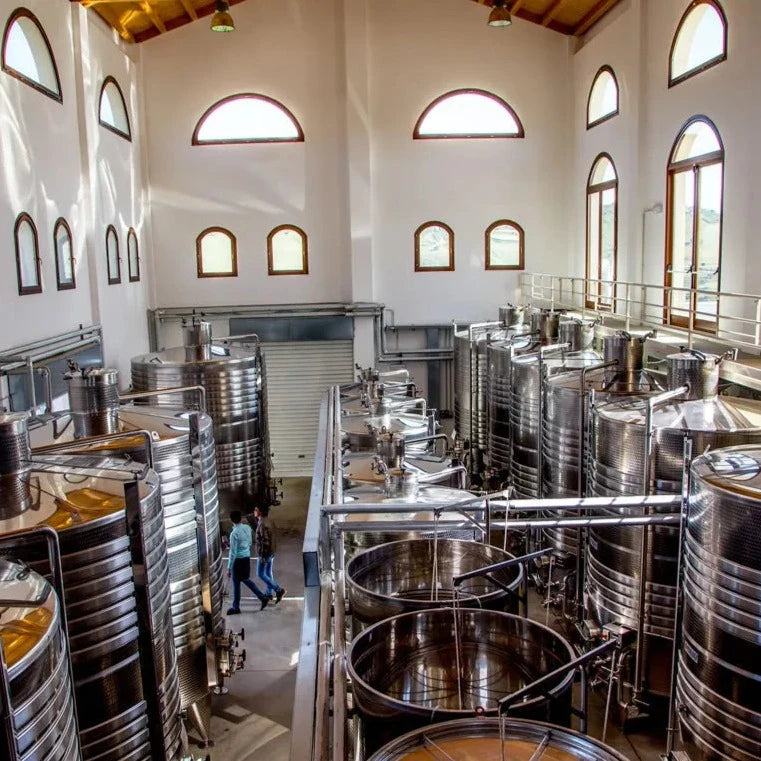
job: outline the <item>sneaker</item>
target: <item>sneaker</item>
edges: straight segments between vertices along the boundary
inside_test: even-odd
[[[260,610],[264,610],[269,602],[269,598],[265,596],[261,598],[261,606]]]
[[[285,594],[286,594],[287,590],[283,588],[281,588],[276,594],[276,603],[279,603]]]
[[[240,609],[232,607],[227,610],[227,615],[236,615],[241,613]]]

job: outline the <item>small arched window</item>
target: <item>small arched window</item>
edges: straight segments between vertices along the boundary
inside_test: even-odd
[[[486,230],[485,237],[485,270],[524,270],[524,232],[521,226],[511,220],[499,220],[490,225]]]
[[[692,0],[680,21],[672,43],[669,66],[669,86],[672,86],[727,59],[727,18],[721,6],[716,0]]]
[[[465,138],[524,138],[524,129],[517,115],[507,102],[498,96],[487,91],[475,89],[463,89],[447,93],[437,98],[423,111],[414,128],[413,139]]]
[[[442,222],[432,221],[423,224],[414,233],[415,253],[414,268],[416,272],[445,271],[454,271],[454,234],[451,228]]]
[[[270,232],[267,239],[268,255],[268,275],[308,274],[308,254],[307,237],[303,230],[293,225],[281,225]]]
[[[264,95],[249,93],[227,96],[211,106],[202,116],[196,126],[192,138],[192,145],[238,144],[284,142],[304,142],[303,130],[293,114],[281,103]]]
[[[71,229],[65,219],[61,217],[56,222],[54,228],[54,245],[57,285],[58,290],[67,290],[76,288],[73,248]]]
[[[604,152],[598,156],[594,162],[587,182],[587,210],[586,307],[594,309],[612,309],[614,304],[617,269],[618,178],[614,164],[610,156]]]
[[[140,260],[137,236],[134,229],[130,228],[128,232],[127,240],[128,254],[128,274],[129,282],[140,282]]]
[[[37,229],[30,215],[24,212],[17,217],[14,228],[14,235],[18,288],[19,295],[37,294],[42,292],[41,267]]]
[[[613,69],[607,65],[601,67],[596,74],[590,89],[587,106],[587,128],[593,127],[619,114],[619,89],[617,80]]]
[[[667,242],[665,284],[668,289],[665,307],[669,324],[688,327],[692,319],[694,328],[708,332],[716,332],[719,303],[722,240],[724,147],[715,125],[706,116],[696,116],[681,129],[672,150],[668,170],[667,207]]]
[[[108,225],[106,233],[106,251],[107,265],[108,285],[121,284],[121,262],[119,254],[119,244],[117,232],[113,225]]]
[[[238,273],[237,260],[237,244],[235,236],[227,229],[220,227],[210,227],[199,234],[196,241],[197,265],[197,274],[198,278],[221,277],[236,277]]]
[[[107,76],[104,81],[100,92],[99,109],[99,122],[102,126],[131,142],[131,132],[129,118],[125,101],[121,89],[115,79],[111,76]]]
[[[57,101],[62,103],[62,95],[59,74],[48,38],[37,18],[28,9],[18,8],[7,21],[4,33],[2,52],[2,66],[3,70],[41,92]]]

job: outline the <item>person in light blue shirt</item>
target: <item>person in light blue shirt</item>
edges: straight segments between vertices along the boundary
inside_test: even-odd
[[[252,531],[250,525],[242,523],[241,511],[231,511],[230,517],[233,524],[229,539],[230,549],[228,564],[228,578],[232,577],[233,593],[233,600],[232,605],[227,611],[227,615],[240,614],[240,584],[244,584],[260,601],[262,610],[268,605],[269,597],[261,592],[255,583],[250,579],[251,559]]]

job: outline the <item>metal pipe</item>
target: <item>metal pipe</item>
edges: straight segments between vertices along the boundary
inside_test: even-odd
[[[0,641],[0,707],[2,710],[2,718],[5,725],[7,742],[6,746],[7,758],[11,761],[20,761],[20,756],[13,718],[13,705],[11,697],[10,684],[10,676],[4,653],[4,648]]]
[[[0,355],[0,363],[4,362],[7,355],[25,355],[32,352],[36,349],[54,345],[70,339],[83,336],[92,333],[99,335],[103,330],[99,324],[89,325],[56,336],[28,343],[18,347],[10,348]]]
[[[204,386],[198,385],[189,385],[191,386],[173,387],[151,391],[129,392],[119,392],[119,399],[120,403],[142,398],[150,398],[167,394],[173,394],[197,392],[199,397],[198,407],[200,412],[206,412],[206,390]]]
[[[333,606],[334,612],[333,642],[333,761],[346,761],[346,725],[347,703],[346,647],[344,550],[343,534],[336,532],[334,540],[335,586]]]
[[[324,571],[320,587],[320,600],[318,638],[318,654],[316,684],[314,739],[312,754],[313,761],[326,761],[328,754],[329,735],[328,730],[329,709],[328,690],[330,666],[329,655],[329,637],[331,601],[332,595],[330,574]]]
[[[92,444],[132,439],[134,437],[139,437],[143,439],[143,447],[146,458],[146,464],[149,468],[153,468],[153,454],[152,445],[153,441],[150,431],[144,430],[135,430],[123,433],[107,434],[90,437],[81,441],[77,440],[70,442],[51,444],[32,448],[32,455],[41,455],[71,451],[78,452]]]
[[[476,578],[518,565],[531,560],[551,554],[555,550],[549,547],[534,552],[486,566],[453,576],[453,586],[458,587],[465,581]]]
[[[459,488],[464,489],[465,478],[467,475],[467,469],[463,464],[446,468],[440,471],[424,474],[418,476],[418,482],[422,484],[433,483],[438,483],[445,479],[457,474],[461,475]]]

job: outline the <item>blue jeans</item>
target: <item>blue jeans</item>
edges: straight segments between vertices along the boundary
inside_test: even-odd
[[[232,569],[233,597],[232,608],[238,610],[240,605],[240,596],[241,592],[240,585],[243,584],[262,602],[266,596],[262,593],[254,582],[250,578],[250,558],[238,558],[234,560]]]
[[[257,577],[262,580],[266,586],[267,592],[270,595],[279,593],[282,590],[273,577],[273,573],[274,553],[265,559],[257,558]]]

